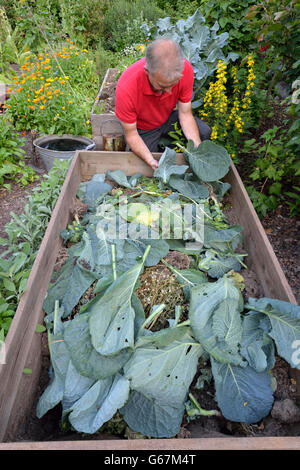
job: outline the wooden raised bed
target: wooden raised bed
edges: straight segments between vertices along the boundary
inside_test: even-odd
[[[124,134],[120,121],[116,116],[114,112],[114,102],[107,103],[109,99],[114,99],[114,90],[116,83],[115,77],[118,72],[118,69],[109,68],[106,73],[100,89],[92,108],[90,117],[92,129],[92,137],[96,145],[94,150],[103,150],[103,127],[108,123],[107,129],[111,132],[115,132]]]
[[[69,442],[17,442],[17,437],[24,424],[33,404],[41,369],[41,335],[35,331],[38,323],[42,323],[44,315],[42,307],[61,243],[60,233],[69,221],[79,183],[88,180],[96,173],[104,173],[108,170],[123,169],[128,176],[138,172],[151,177],[154,171],[132,152],[77,151],[73,159],[29,278],[26,291],[21,300],[6,339],[6,364],[0,366],[0,443],[0,450],[9,449],[39,449],[43,448],[56,449],[125,449],[129,450],[144,449],[180,450],[193,449],[289,449],[300,448],[300,437],[268,437],[184,439],[159,439],[124,441],[108,440],[97,440]],[[281,299],[296,304],[295,298],[291,290],[234,165],[233,163],[226,180],[232,184],[231,193],[235,215],[238,222],[244,227],[243,236],[243,245],[248,254],[247,264],[256,274],[265,296]],[[178,154],[178,164],[184,163],[184,155]],[[30,368],[33,372],[29,375],[23,374],[24,368]],[[294,373],[300,390],[299,370]],[[161,154],[154,154],[155,158],[159,159]]]

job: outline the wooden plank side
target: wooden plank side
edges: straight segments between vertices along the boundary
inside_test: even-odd
[[[103,141],[102,134],[103,136],[102,129],[103,123],[109,119],[113,119],[116,123],[111,125],[116,126],[119,132],[121,129],[123,134],[124,132],[120,120],[116,116],[114,112],[100,114],[95,112],[100,105],[100,98],[105,89],[109,76],[111,72],[115,72],[118,70],[114,68],[108,68],[105,75],[99,91],[95,101],[92,108],[90,117],[91,121],[92,131],[92,137],[96,145],[94,150],[103,150]],[[112,128],[115,129],[115,127]]]
[[[300,437],[225,437],[223,438],[202,438],[180,439],[157,439],[119,440],[102,440],[70,441],[24,442],[0,444],[0,451],[23,450],[93,450],[114,451],[136,451],[140,450],[149,451],[175,451],[220,450],[300,450]]]
[[[18,386],[16,395],[7,426],[7,429],[5,437],[5,442],[10,442],[16,440],[18,436],[22,436],[26,428],[26,421],[31,412],[33,404],[33,397],[35,397],[37,393],[40,377],[42,362],[42,352],[41,343],[42,335],[39,333],[34,333],[28,355],[25,362],[25,367],[33,372],[21,375],[19,386]],[[39,322],[43,323],[44,312],[41,310]]]
[[[80,163],[82,178],[83,181],[89,180],[96,173],[105,173],[109,169],[113,171],[119,169],[123,170],[127,176],[131,176],[136,173],[142,173],[144,176],[153,177],[153,171],[150,166],[132,152],[125,152],[89,151],[80,151]],[[177,164],[186,164],[183,154],[177,154]],[[153,153],[153,157],[158,160],[160,159],[161,153]]]
[[[51,277],[60,244],[60,232],[65,227],[69,217],[69,210],[72,206],[80,180],[78,166],[80,161],[75,157],[72,161],[61,192],[49,223],[29,277],[26,290],[22,297],[5,341],[6,355],[6,363],[0,366],[0,442],[9,431],[8,426],[15,404],[16,397],[20,387],[23,371],[28,360],[36,325],[40,321],[43,303]]]
[[[277,258],[254,208],[234,164],[232,162],[231,170],[226,179],[231,185],[232,202],[234,211],[243,229],[242,235],[245,248],[248,253],[247,262],[248,267],[256,273],[263,289],[264,295],[269,297],[286,301],[297,304],[295,297],[284,274]]]

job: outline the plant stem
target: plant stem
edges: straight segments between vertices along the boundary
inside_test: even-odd
[[[53,329],[54,336],[57,332],[57,323],[59,312],[59,302],[57,299],[55,302],[54,316]]]
[[[113,279],[116,280],[117,278],[116,261],[116,248],[115,244],[112,244],[111,248],[112,252],[112,259],[113,275]]]
[[[182,306],[178,305],[176,305],[175,310],[175,318],[174,327],[177,326],[177,325],[179,321],[182,310]]]
[[[149,252],[151,248],[151,245],[148,245],[144,253],[142,261],[143,263],[144,264]]]
[[[159,316],[160,312],[161,314],[162,312],[166,306],[165,304],[161,304],[159,305],[158,305],[148,317],[142,325],[140,329],[141,330],[145,328],[146,328],[147,325],[153,320],[155,316]]]
[[[190,320],[185,320],[187,321],[184,321],[176,325],[177,329],[179,327],[186,326],[190,326]]]
[[[189,397],[192,403],[196,408],[196,413],[195,410],[187,411],[187,413],[189,416],[198,415],[198,414],[204,416],[221,416],[221,413],[217,410],[206,410],[200,407],[200,405],[193,395],[191,394],[193,393],[189,393]]]

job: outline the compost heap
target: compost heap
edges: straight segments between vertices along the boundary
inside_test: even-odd
[[[176,152],[167,147],[151,180],[139,174],[128,177],[120,170],[95,175],[89,182],[81,183],[77,196],[89,207],[81,221],[77,220],[61,233],[68,250],[68,259],[50,286],[44,303],[51,361],[50,383],[38,401],[37,414],[39,419],[60,402],[62,409],[62,423],[80,432],[94,434],[118,412],[132,430],[148,437],[167,438],[178,435],[184,415],[191,419],[199,415],[221,415],[230,421],[256,423],[269,414],[273,404],[274,383],[271,372],[275,362],[275,352],[294,367],[299,367],[299,361],[295,360],[295,346],[300,340],[300,307],[283,301],[267,298],[245,298],[240,271],[245,264],[245,255],[238,251],[242,238],[242,226],[228,224],[219,202],[231,186],[221,180],[230,169],[230,158],[224,148],[210,141],[203,142],[196,149],[191,141],[182,149],[188,165],[176,165]],[[197,371],[199,358],[208,361],[215,390],[216,410],[204,410],[188,391]],[[151,278],[166,269],[171,274],[173,286],[168,285],[169,293],[147,298],[151,293]],[[188,262],[179,268],[172,262],[172,254],[182,254]],[[94,292],[84,303],[87,291]],[[148,289],[142,289],[146,278]],[[204,369],[203,381],[209,375]]]

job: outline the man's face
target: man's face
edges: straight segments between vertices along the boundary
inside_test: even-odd
[[[169,93],[171,93],[172,87],[178,83],[180,79],[174,80],[170,82],[162,75],[158,72],[156,72],[152,74],[145,68],[146,73],[152,89],[156,92],[163,94],[164,92]]]

